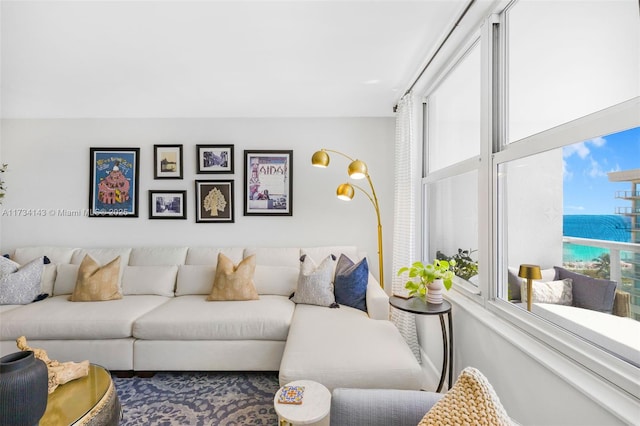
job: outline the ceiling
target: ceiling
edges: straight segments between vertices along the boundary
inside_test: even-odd
[[[1,2],[1,113],[4,118],[167,117],[296,117],[391,116],[393,107],[465,7],[467,0],[371,1],[40,1],[18,0]]]

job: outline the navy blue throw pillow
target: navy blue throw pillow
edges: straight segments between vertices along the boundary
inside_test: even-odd
[[[369,271],[368,264],[366,258],[355,264],[353,261],[343,254],[341,254],[336,266],[334,282],[334,290],[336,303],[348,306],[367,312],[366,301],[366,294]]]

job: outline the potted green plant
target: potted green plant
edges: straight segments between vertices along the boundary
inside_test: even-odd
[[[450,268],[455,266],[455,260],[450,261],[436,259],[430,264],[425,264],[420,261],[414,262],[411,266],[399,268],[398,276],[408,272],[409,279],[405,284],[405,288],[409,290],[409,295],[419,297],[420,299],[429,303],[436,304],[442,303],[442,288],[449,290],[452,285],[452,280],[455,275]]]
[[[450,262],[455,261],[451,268],[455,275],[467,281],[474,276],[478,274],[478,260],[473,260],[471,256],[477,250],[464,250],[459,248],[457,253],[452,256],[449,256],[437,250],[436,257],[439,260],[445,260]]]

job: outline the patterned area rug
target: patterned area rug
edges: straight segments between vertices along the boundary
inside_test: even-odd
[[[279,388],[277,372],[159,372],[150,378],[133,377],[129,378],[113,378],[123,410],[123,418],[121,425],[240,425],[277,425],[277,417],[273,404],[273,398]]]

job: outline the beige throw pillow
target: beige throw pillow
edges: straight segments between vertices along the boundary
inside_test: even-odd
[[[484,375],[478,370],[472,367],[467,367],[461,373],[453,387],[428,411],[421,421],[418,426],[439,425],[475,425],[502,426],[513,425],[493,388]]]
[[[222,253],[219,253],[217,266],[213,286],[211,292],[207,298],[208,301],[230,301],[257,300],[259,297],[253,281],[254,274],[256,265],[255,260],[255,255],[251,255],[243,260],[236,266],[233,261]]]
[[[104,266],[100,266],[91,256],[85,255],[80,265],[74,290],[70,298],[72,302],[85,301],[104,301],[121,299],[122,295],[118,286],[120,265],[120,255]]]

